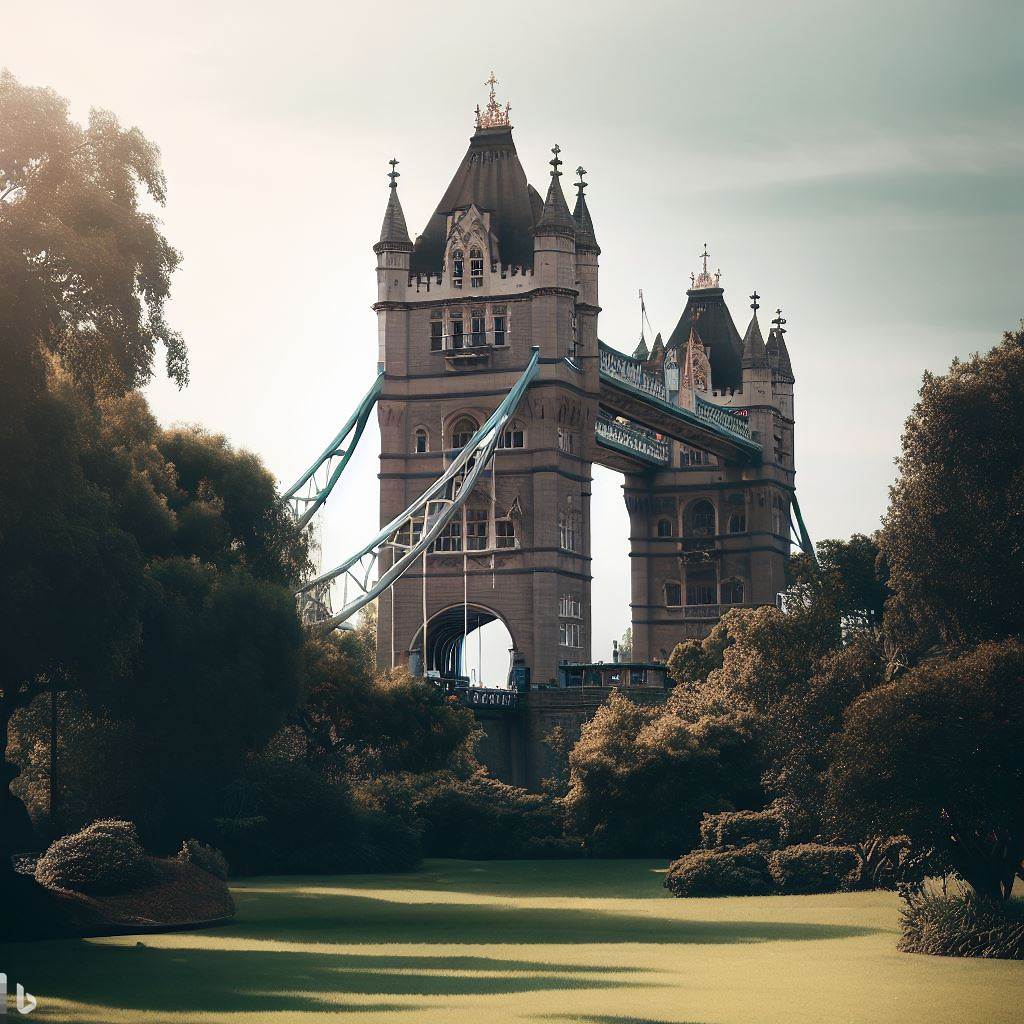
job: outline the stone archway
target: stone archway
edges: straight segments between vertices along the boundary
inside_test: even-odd
[[[492,609],[476,604],[457,604],[435,613],[427,623],[427,654],[425,668],[427,673],[437,672],[444,679],[469,678],[474,685],[501,687],[507,685],[511,666],[511,649],[515,647],[515,641],[505,619]],[[422,625],[410,645],[411,657],[422,666]],[[478,646],[473,649],[474,639]]]

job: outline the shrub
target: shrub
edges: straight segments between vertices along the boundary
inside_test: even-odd
[[[226,881],[229,876],[229,865],[223,853],[214,847],[202,843],[195,839],[188,839],[183,842],[182,847],[176,857],[179,862],[192,864],[219,879]]]
[[[322,773],[301,762],[262,758],[250,765],[242,785],[245,794],[240,801],[250,813],[217,819],[218,842],[238,874],[309,874],[388,871],[414,866],[420,858],[419,834],[410,823],[384,809],[360,804],[345,781],[327,779]]]
[[[765,854],[757,847],[749,846],[742,849],[712,851],[700,849],[687,854],[671,863],[663,884],[675,895],[681,897],[764,895],[772,891],[772,881]]]
[[[873,836],[852,845],[857,861],[857,867],[853,881],[855,887],[862,889],[896,889],[901,885],[921,883],[927,875],[948,874],[950,870],[936,850],[921,851],[914,849],[908,836]]]
[[[771,875],[781,892],[791,894],[834,892],[850,886],[857,870],[857,857],[852,847],[807,843],[772,852],[768,858]]]
[[[998,902],[970,893],[951,895],[910,887],[902,893],[906,904],[901,912],[901,936],[897,946],[902,951],[936,955],[1024,960],[1024,906],[1014,901]]]
[[[740,847],[752,844],[763,844],[774,849],[783,843],[786,835],[787,825],[780,815],[769,810],[761,811],[728,811],[715,814],[705,814],[700,824],[700,846],[707,850],[725,847]]]
[[[427,855],[472,859],[549,858],[571,856],[579,851],[579,844],[564,837],[561,804],[547,795],[536,794],[499,782],[481,770],[465,780],[446,772],[435,776],[419,794],[414,808],[424,824],[424,850]]]
[[[135,826],[128,822],[102,819],[79,832],[56,840],[36,864],[35,878],[47,887],[67,889],[88,894],[118,893],[140,887],[154,880],[154,870],[141,845]]]

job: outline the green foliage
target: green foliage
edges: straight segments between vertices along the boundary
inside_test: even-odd
[[[36,880],[47,887],[67,889],[88,894],[118,893],[141,887],[154,879],[154,870],[141,845],[135,826],[127,821],[101,820],[76,833],[57,839],[38,861],[35,873]]]
[[[16,404],[44,389],[44,353],[56,355],[77,381],[95,393],[124,393],[149,381],[156,347],[165,347],[167,372],[181,387],[188,381],[188,366],[184,342],[165,322],[165,305],[180,257],[159,231],[159,221],[143,207],[165,202],[165,184],[157,150],[138,129],[123,129],[111,113],[94,109],[84,127],[69,119],[67,102],[51,90],[21,86],[9,72],[0,69],[0,125],[4,125],[0,164],[0,338],[0,379],[16,383],[7,400]]]
[[[415,803],[415,811],[424,824],[424,854],[430,856],[475,859],[547,858],[573,855],[579,852],[579,845],[563,835],[563,814],[559,803],[546,795],[535,794],[500,782],[481,770],[461,779],[450,773],[441,773],[425,783],[419,791]]]
[[[905,903],[900,915],[901,934],[897,947],[902,951],[934,955],[1024,960],[1024,906],[1018,902],[991,901],[970,893],[953,895],[921,889],[910,889],[904,893]]]
[[[831,775],[833,812],[862,834],[906,834],[919,851],[934,847],[946,853],[957,872],[981,894],[993,898],[1008,898],[1024,857],[1024,725],[1024,646],[1016,641],[985,643],[957,657],[935,658],[912,669],[890,684],[869,691],[852,704],[837,742]]]
[[[755,846],[750,846],[740,849],[718,850],[696,849],[671,863],[664,881],[665,887],[677,897],[704,897],[768,895],[772,890],[772,880],[764,852]]]
[[[788,894],[833,892],[852,886],[858,866],[857,856],[851,847],[845,846],[805,843],[774,851],[769,855],[768,862],[771,875],[780,892]]]
[[[742,810],[721,812],[716,814],[705,814],[700,824],[700,846],[707,850],[725,847],[741,847],[753,844],[762,844],[771,848],[776,847],[783,842],[788,830],[788,823],[776,812],[771,810],[759,811]]]
[[[702,814],[760,800],[759,765],[751,718],[748,712],[714,713],[637,705],[621,694],[615,692],[582,729],[581,737],[570,756],[570,789],[565,799],[570,831],[583,837],[588,850],[602,856],[669,856],[695,846]]]
[[[542,739],[549,752],[549,763],[551,767],[551,774],[545,777],[541,784],[543,791],[554,797],[564,797],[569,787],[569,756],[572,745],[563,726],[556,723]]]
[[[219,879],[226,881],[229,876],[229,864],[223,853],[219,850],[212,846],[204,844],[195,839],[188,839],[183,842],[182,847],[176,857],[179,862],[192,864]]]
[[[901,661],[911,663],[935,645],[962,645],[1024,634],[1024,438],[1017,427],[1024,419],[1024,322],[1019,331],[1006,333],[1002,342],[985,355],[954,361],[947,375],[925,374],[919,399],[905,425],[897,484],[893,487],[880,546],[890,568],[893,597],[887,612],[887,634]]]
[[[398,870],[413,866],[420,858],[419,832],[401,818],[361,804],[345,781],[329,779],[305,762],[266,758],[255,758],[242,780],[232,788],[230,814],[217,820],[219,844],[239,874],[314,874]]]
[[[944,874],[943,866],[931,850],[916,850],[908,836],[874,836],[851,844],[858,862],[854,888],[863,889],[897,889],[902,886],[919,884],[930,874]]]

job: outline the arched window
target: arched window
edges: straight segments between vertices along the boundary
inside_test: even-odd
[[[746,517],[745,512],[732,512],[729,517],[728,522],[728,533],[733,534],[738,534],[746,532]]]
[[[464,271],[464,255],[462,249],[453,249],[451,254],[452,262],[452,283],[455,288],[461,288],[463,283]]]
[[[693,503],[686,512],[686,531],[688,537],[711,537],[715,535],[716,519],[714,507],[709,500],[702,499]]]
[[[721,603],[731,605],[742,604],[744,599],[744,587],[742,579],[732,578],[721,581]]]
[[[717,576],[715,568],[702,568],[687,569],[686,576],[686,605],[691,606],[714,606],[717,602]]]
[[[682,595],[681,586],[678,581],[666,581],[664,584],[664,599],[666,607],[680,607],[682,603]]]
[[[450,438],[450,450],[460,450],[466,446],[478,429],[478,425],[472,417],[462,415],[452,424]]]
[[[672,523],[669,519],[663,518],[658,520],[657,525],[657,536],[660,538],[671,537],[673,533]]]
[[[429,435],[425,428],[419,427],[414,431],[413,440],[413,451],[416,453],[425,453],[429,452]]]
[[[470,267],[471,287],[476,288],[481,287],[483,283],[484,260],[482,251],[478,248],[470,248]]]
[[[512,420],[505,428],[502,434],[499,444],[499,448],[523,448],[525,441],[525,433],[521,422],[517,420]]]

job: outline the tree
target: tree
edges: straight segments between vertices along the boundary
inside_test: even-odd
[[[603,856],[677,856],[697,843],[702,813],[755,804],[761,799],[759,780],[760,763],[755,747],[751,716],[745,713],[687,714],[680,708],[640,706],[616,691],[583,728],[580,739],[570,754],[570,786],[565,802],[570,831],[581,836],[589,849]]]
[[[979,894],[996,899],[1009,899],[1016,875],[1024,873],[1024,661],[1024,645],[1015,640],[983,643],[960,656],[934,658],[914,667],[893,682],[866,692],[851,705],[836,744],[830,778],[834,813],[865,835],[906,833],[918,849],[938,848]]]
[[[964,362],[955,359],[947,375],[925,374],[918,401],[906,423],[898,465],[900,477],[892,488],[880,548],[890,568],[893,596],[887,610],[887,635],[904,663],[911,663],[934,646],[973,645],[980,641],[1020,635],[1024,630],[1024,441],[1018,425],[1024,420],[1024,321],[1019,331],[1005,333],[1003,341],[984,356],[976,354]]]
[[[633,648],[632,631],[632,627],[627,627],[620,638],[618,645],[619,660],[623,662],[628,662],[632,660]]]
[[[182,387],[188,379],[187,355],[182,339],[165,321],[165,304],[180,257],[161,234],[157,220],[142,208],[145,203],[165,203],[165,184],[157,150],[138,129],[124,129],[110,112],[93,110],[85,127],[69,119],[67,101],[49,89],[22,87],[8,71],[0,69],[0,338],[0,379],[5,382],[5,405],[12,412],[45,388],[45,354],[56,355],[75,381],[94,394],[122,394],[149,381],[157,345],[165,347],[167,374]]]

